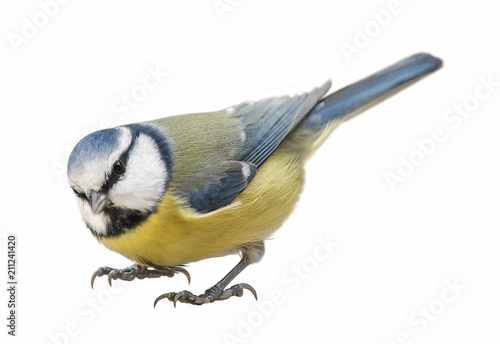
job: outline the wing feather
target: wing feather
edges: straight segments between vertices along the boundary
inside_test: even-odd
[[[309,92],[292,97],[286,96],[266,99],[255,102],[245,102],[226,110],[233,118],[237,118],[241,124],[241,134],[242,142],[237,153],[231,160],[223,159],[217,159],[217,152],[210,158],[211,164],[220,164],[217,166],[205,166],[189,177],[189,190],[183,190],[179,192],[180,196],[188,202],[192,208],[201,213],[213,211],[229,204],[245,189],[257,172],[259,168],[287,136],[307,115],[310,111],[325,94],[332,84],[328,81],[324,85]]]

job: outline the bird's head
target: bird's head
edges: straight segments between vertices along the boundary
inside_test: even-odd
[[[157,128],[151,125],[141,124],[134,124],[125,126],[102,130],[90,134],[82,139],[74,148],[69,158],[67,171],[69,184],[76,196],[79,209],[84,221],[95,236],[116,236],[136,226],[155,210],[165,191],[169,180],[171,160],[167,141]]]

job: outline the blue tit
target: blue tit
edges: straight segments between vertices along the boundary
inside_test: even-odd
[[[83,138],[74,148],[69,158],[67,171],[69,184],[75,195],[83,220],[98,242],[132,260],[135,264],[125,269],[99,268],[92,277],[91,285],[97,276],[107,275],[109,283],[114,279],[128,280],[185,274],[190,279],[184,265],[204,259],[239,253],[242,259],[223,279],[200,295],[186,291],[166,293],[158,297],[155,302],[164,299],[199,305],[242,295],[245,288],[257,296],[253,287],[244,283],[226,288],[233,279],[249,265],[258,261],[264,256],[264,243],[281,225],[294,209],[304,184],[304,164],[338,124],[441,67],[443,61],[428,54],[420,53],[409,57],[371,76],[327,96],[331,83],[327,82],[307,93],[290,97],[286,96],[239,104],[220,111],[174,116],[97,131]]]

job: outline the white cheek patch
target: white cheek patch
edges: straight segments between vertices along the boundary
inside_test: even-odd
[[[89,204],[87,201],[77,197],[77,204],[81,214],[84,221],[92,230],[98,234],[105,235],[107,231],[106,229],[108,224],[110,220],[108,216],[103,212],[96,214],[93,213]]]
[[[137,138],[131,151],[126,164],[126,168],[123,177],[114,184],[109,193],[110,199],[115,206],[147,212],[153,211],[156,207],[156,204],[163,194],[168,176],[166,167],[162,159],[161,154],[156,144],[152,138],[144,134],[140,134]]]

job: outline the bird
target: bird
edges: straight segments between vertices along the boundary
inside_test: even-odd
[[[201,305],[240,296],[247,290],[257,299],[257,292],[250,284],[241,283],[228,287],[234,278],[250,265],[260,261],[265,254],[265,243],[291,214],[303,189],[305,163],[339,124],[385,99],[441,67],[442,60],[427,53],[419,53],[410,56],[368,77],[328,95],[330,81],[305,93],[292,96],[281,96],[246,102],[217,111],[179,115],[119,126],[94,132],[81,139],[70,153],[67,168],[67,176],[84,223],[99,243],[131,260],[134,265],[123,268],[99,267],[91,277],[91,287],[97,277],[107,276],[110,286],[112,280],[130,280],[184,274],[190,283],[191,277],[186,268],[187,264],[210,258],[239,253],[240,261],[220,281],[199,295],[186,290],[164,293],[154,301],[154,307],[162,299],[190,304]]]

